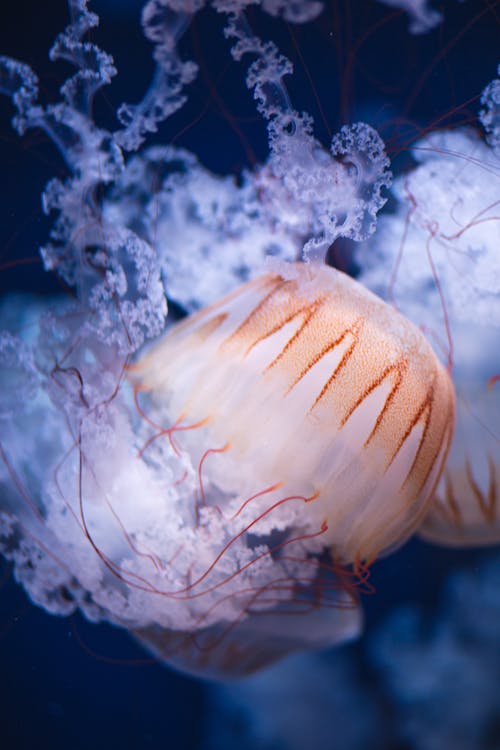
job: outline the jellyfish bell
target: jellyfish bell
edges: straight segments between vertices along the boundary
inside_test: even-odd
[[[345,592],[337,592],[335,599],[328,603],[317,596],[316,602],[311,596],[303,596],[290,604],[278,602],[278,582],[273,586],[271,581],[262,591],[268,593],[267,599],[272,601],[272,606],[258,607],[256,592],[251,597],[255,606],[253,612],[250,608],[241,617],[194,631],[171,630],[154,624],[132,630],[134,637],[159,660],[178,670],[204,679],[223,680],[246,677],[296,652],[322,650],[352,641],[360,635],[363,625],[363,613],[358,598]],[[284,577],[280,583],[283,590],[290,582]],[[317,588],[328,589],[324,581]]]
[[[155,421],[172,425],[177,444],[188,451],[203,480],[203,504],[211,505],[224,496],[233,513],[248,512],[242,499],[266,492],[266,502],[281,495],[301,502],[290,502],[283,510],[295,524],[301,517],[328,524],[322,541],[335,549],[335,557],[347,564],[375,559],[379,554],[408,536],[421,519],[441,473],[453,431],[454,394],[450,379],[420,332],[401,316],[347,276],[331,268],[314,264],[291,264],[242,286],[234,293],[176,326],[131,368],[130,375],[138,390],[149,394]],[[276,514],[262,520],[272,530]]]

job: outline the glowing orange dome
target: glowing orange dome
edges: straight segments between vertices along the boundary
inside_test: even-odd
[[[132,377],[139,388],[150,392],[164,420],[179,427],[190,425],[196,429],[178,429],[175,438],[203,473],[203,504],[229,504],[235,513],[247,499],[271,487],[276,488],[265,496],[269,507],[279,497],[303,498],[307,503],[289,503],[286,509],[296,524],[327,524],[322,540],[343,563],[370,561],[411,534],[422,518],[444,465],[454,426],[454,392],[448,376],[421,333],[412,324],[349,277],[326,266],[294,264],[246,284],[227,297],[176,326],[135,366]],[[272,530],[275,512],[265,520]]]

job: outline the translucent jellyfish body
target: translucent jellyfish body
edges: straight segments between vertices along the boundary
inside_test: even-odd
[[[240,605],[238,630],[230,624],[226,643],[216,640],[216,660],[233,658],[231,672],[239,672],[233,654],[245,654],[245,669],[295,647],[344,640],[359,628],[355,589],[363,580],[364,565],[408,537],[422,519],[442,470],[453,432],[454,396],[450,379],[420,332],[393,310],[344,274],[325,266],[294,264],[245,284],[234,293],[176,326],[130,370],[143,418],[158,429],[147,442],[143,455],[160,440],[168,440],[179,455],[188,454],[199,484],[188,505],[193,527],[202,539],[217,518],[221,536],[212,549],[212,558],[202,562],[200,547],[194,566],[202,565],[227,606],[231,597]],[[172,643],[186,656],[186,644],[179,646],[180,635],[154,628],[140,630],[140,635],[163,659],[177,659]],[[188,568],[185,586],[195,596],[206,588],[206,573],[197,576]],[[244,545],[243,557],[227,567],[226,554],[234,544]],[[195,647],[197,670],[210,649]],[[253,663],[248,665],[244,641],[251,644]],[[251,622],[260,611],[257,627]],[[323,569],[321,559],[332,561]],[[309,608],[311,619],[303,616]]]

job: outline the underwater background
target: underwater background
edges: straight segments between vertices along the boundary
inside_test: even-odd
[[[30,748],[171,748],[175,750],[225,750],[231,748],[273,750],[357,750],[496,750],[500,745],[500,551],[450,551],[413,540],[396,553],[374,565],[371,580],[377,593],[364,598],[365,632],[359,642],[323,653],[295,656],[246,680],[217,685],[187,677],[156,663],[123,631],[107,625],[93,626],[78,614],[66,619],[49,616],[31,603],[0,560],[0,746],[5,750]],[[294,101],[314,115],[318,137],[326,142],[342,123],[363,119],[376,127],[387,144],[395,174],[407,168],[409,144],[432,123],[441,128],[473,121],[479,108],[478,95],[496,73],[500,33],[500,2],[474,0],[443,2],[444,21],[427,35],[409,36],[407,15],[371,1],[331,1],[316,22],[288,30],[268,19],[261,35],[275,40],[295,65],[289,87]],[[219,174],[235,173],[265,156],[267,137],[243,82],[243,72],[234,65],[226,75],[228,53],[215,20],[207,14],[196,20],[183,45],[200,66],[200,75],[190,89],[187,105],[164,126],[152,142],[172,141],[196,152],[205,166]],[[0,209],[0,293],[57,295],[61,288],[36,259],[38,246],[46,239],[52,222],[41,212],[40,195],[48,178],[65,172],[59,156],[44,134],[33,130],[20,140],[10,127],[12,108],[7,98],[0,99],[0,155],[2,190]],[[137,99],[151,71],[149,46],[141,35],[138,3],[103,0],[90,5],[102,18],[94,38],[114,56],[119,75],[96,103],[101,121],[112,123],[118,103]],[[0,52],[28,62],[39,73],[46,98],[54,97],[68,70],[48,63],[47,50],[67,19],[66,3],[53,0],[41,9],[40,3],[18,0],[2,10]],[[332,262],[355,274],[347,242]]]

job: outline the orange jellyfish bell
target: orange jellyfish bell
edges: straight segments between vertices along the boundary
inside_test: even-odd
[[[328,528],[322,540],[344,564],[373,560],[382,552],[406,539],[421,521],[440,475],[446,458],[454,427],[454,393],[450,379],[422,334],[405,318],[349,277],[329,267],[297,263],[247,283],[228,296],[177,325],[135,365],[132,377],[141,390],[149,391],[170,425],[196,425],[196,429],[177,430],[176,441],[204,471],[204,504],[221,503],[223,498],[247,498],[270,486],[280,487],[280,494],[310,499],[299,511],[309,523],[326,521]]]
[[[203,676],[236,675],[249,672],[299,648],[323,647],[354,638],[362,628],[358,592],[365,582],[366,565],[407,538],[422,521],[444,465],[454,428],[454,390],[448,375],[420,331],[388,305],[347,276],[327,266],[297,263],[276,265],[277,270],[245,284],[225,298],[176,325],[129,370],[141,415],[158,430],[146,443],[143,456],[162,436],[179,457],[188,456],[197,488],[191,503],[192,532],[185,531],[180,554],[172,565],[184,570],[184,586],[168,595],[173,607],[183,600],[187,609],[198,613],[187,628],[156,625],[136,629],[136,635],[161,659]],[[232,561],[227,555],[243,542],[243,551]],[[184,556],[190,544],[193,558]]]

